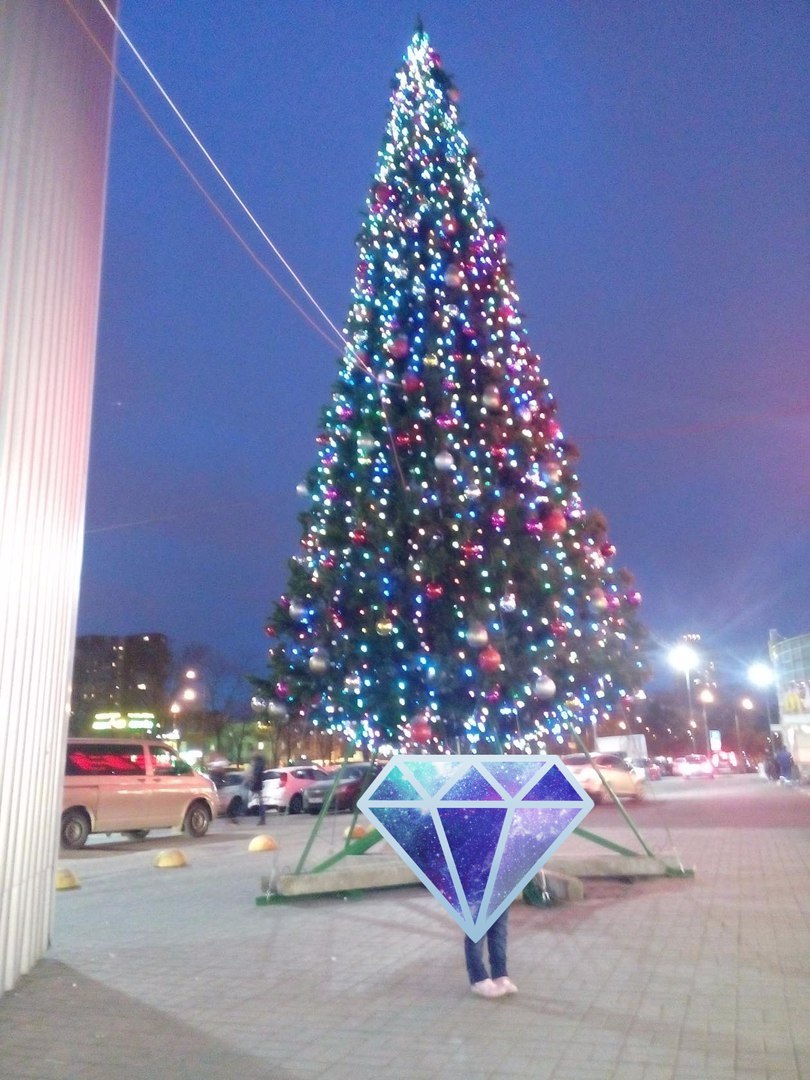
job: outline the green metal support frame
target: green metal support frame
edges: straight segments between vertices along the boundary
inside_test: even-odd
[[[383,838],[377,830],[372,828],[363,837],[352,839],[352,833],[360,812],[355,807],[347,831],[346,841],[342,848],[309,870],[305,870],[306,862],[317,835],[326,816],[340,775],[338,769],[329,793],[322,806],[293,874],[317,874],[330,868],[348,856],[360,855],[369,850]],[[646,842],[626,809],[607,781],[578,733],[574,733],[574,737],[580,748],[588,757],[617,808],[641,847],[644,855],[653,858],[658,858]],[[637,857],[639,853],[581,827],[573,829],[573,834],[625,857]],[[662,877],[694,878],[694,871],[684,867],[669,867],[661,860],[665,868]],[[262,905],[293,900],[300,897],[271,896],[269,891],[256,898],[256,904]],[[340,894],[348,896],[362,895],[363,889]],[[306,896],[334,896],[334,893],[313,893]]]

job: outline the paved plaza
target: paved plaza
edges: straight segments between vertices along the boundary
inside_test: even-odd
[[[675,853],[696,871],[694,879],[587,882],[585,900],[543,909],[515,903],[510,918],[510,974],[521,989],[517,996],[488,1002],[471,996],[466,983],[460,931],[422,887],[367,893],[360,898],[312,898],[269,907],[255,905],[263,875],[295,865],[311,826],[311,819],[269,817],[266,828],[280,843],[279,855],[247,852],[248,840],[260,831],[254,822],[219,822],[203,842],[163,833],[139,845],[103,837],[59,861],[77,873],[82,888],[59,893],[51,952],[0,1003],[0,1076],[21,1080],[109,1080],[193,1077],[202,1080],[434,1080],[810,1080],[810,828],[764,825],[777,801],[792,800],[810,815],[809,793],[741,776],[763,807],[763,827],[714,827],[709,821],[671,829],[663,800],[659,823],[643,831],[654,851]],[[584,824],[625,844],[633,839],[613,809],[600,808]],[[328,822],[314,849],[315,859],[340,845],[347,817]],[[190,865],[182,869],[156,869],[153,858],[166,845],[183,849]],[[575,836],[564,844],[565,855],[594,848]]]

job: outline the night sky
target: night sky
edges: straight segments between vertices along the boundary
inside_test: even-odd
[[[801,0],[690,2],[433,2],[407,3],[124,0],[121,23],[251,210],[337,326],[345,321],[355,264],[354,244],[383,132],[391,81],[415,26],[417,11],[460,92],[461,123],[478,157],[493,215],[504,224],[523,316],[558,403],[563,431],[582,450],[578,470],[585,505],[605,511],[619,558],[636,576],[648,629],[662,647],[693,631],[732,669],[764,655],[770,627],[787,636],[810,631],[810,160],[810,8]],[[264,671],[266,614],[282,591],[299,536],[297,484],[315,459],[315,428],[337,372],[338,350],[312,329],[240,247],[119,87],[113,117],[96,393],[79,633],[162,632],[176,648],[203,642],[243,671]],[[153,116],[274,275],[292,284],[121,43],[118,62]]]

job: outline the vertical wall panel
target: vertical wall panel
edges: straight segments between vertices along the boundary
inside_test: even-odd
[[[51,930],[61,788],[79,588],[98,309],[101,247],[112,78],[110,67],[91,40],[78,15],[110,56],[114,41],[113,26],[95,0],[0,0],[0,990],[7,990],[45,953]]]

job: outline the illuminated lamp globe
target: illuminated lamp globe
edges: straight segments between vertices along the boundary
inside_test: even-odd
[[[752,684],[760,689],[764,689],[771,686],[775,680],[775,675],[773,669],[766,663],[762,661],[758,661],[751,664],[747,671],[747,677]]]

